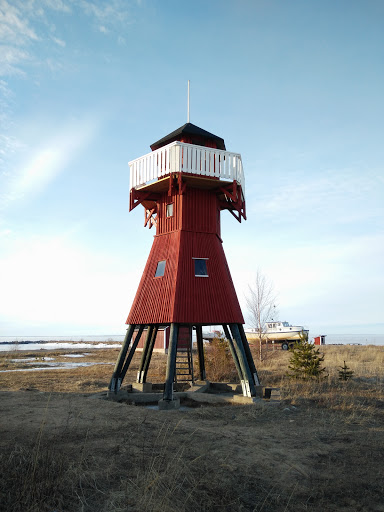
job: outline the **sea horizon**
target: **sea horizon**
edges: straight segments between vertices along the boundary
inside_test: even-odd
[[[7,345],[20,343],[25,344],[34,343],[67,342],[81,343],[79,342],[94,343],[108,342],[119,343],[123,342],[125,334],[110,334],[108,335],[53,335],[35,336],[37,335],[0,336],[0,345]],[[346,344],[377,345],[384,345],[384,334],[372,334],[340,333],[331,333],[326,335],[325,341],[325,345]],[[311,341],[314,336],[310,336]]]

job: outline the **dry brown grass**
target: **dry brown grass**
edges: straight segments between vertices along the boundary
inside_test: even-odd
[[[119,349],[98,349],[87,351],[72,350],[40,351],[22,351],[0,352],[0,376],[0,389],[16,390],[25,389],[36,389],[49,392],[75,392],[94,393],[107,388],[112,375],[114,365],[119,353]],[[97,363],[93,366],[65,369],[34,371],[26,370],[32,367],[30,363],[12,361],[16,359],[28,359],[33,362],[32,366],[40,367],[47,357],[53,357],[56,362],[84,362]],[[166,362],[164,354],[154,353],[151,362],[150,377],[152,382],[163,382],[165,374],[165,366]],[[129,372],[126,378],[126,383],[134,380],[140,363],[141,353],[137,352],[132,361]],[[86,353],[85,357],[73,359],[66,357],[66,354],[83,354]],[[18,370],[7,372],[3,370]]]
[[[38,372],[28,371],[0,373],[0,398],[0,501],[4,511],[46,512],[94,512],[157,511],[161,512],[232,511],[272,512],[339,511],[383,512],[384,403],[383,380],[384,347],[344,346],[327,346],[322,348],[329,377],[319,382],[301,382],[286,378],[289,353],[279,350],[267,352],[264,361],[256,363],[263,385],[281,387],[283,400],[280,408],[265,405],[206,407],[168,413],[91,398],[88,394],[107,388],[113,365],[98,365],[86,368]],[[165,355],[155,354],[148,380],[163,382]],[[114,363],[119,350],[94,350],[85,360]],[[341,382],[337,379],[338,371],[344,360],[354,373],[351,381]],[[0,354],[0,369],[16,368],[9,355]],[[126,381],[134,380],[140,357],[138,353]],[[56,352],[57,359],[66,360],[63,352]],[[17,357],[26,357],[27,353],[19,351]],[[37,391],[19,391],[28,388]]]
[[[257,364],[258,369],[263,385],[268,386],[277,386],[281,388],[283,398],[294,405],[312,405],[329,410],[344,411],[349,421],[368,421],[373,416],[383,417],[384,383],[384,347],[378,346],[322,346],[321,351],[324,355],[324,365],[326,369],[327,378],[312,382],[308,381],[302,381],[288,378],[286,374],[290,356],[289,352],[270,350],[263,361]],[[351,381],[343,382],[338,379],[339,371],[344,361],[354,373]]]

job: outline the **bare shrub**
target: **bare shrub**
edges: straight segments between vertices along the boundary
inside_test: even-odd
[[[224,338],[218,337],[214,337],[207,347],[204,347],[204,355],[207,377],[209,381],[223,382],[227,381],[234,382],[238,382],[238,376],[233,358],[230,350],[228,341]],[[198,363],[197,368],[198,370]]]
[[[253,283],[248,286],[248,294],[246,297],[246,302],[250,315],[251,323],[258,336],[259,356],[261,362],[263,358],[263,347],[267,342],[267,337],[265,331],[266,322],[270,320],[277,314],[276,307],[276,301],[277,297],[273,285],[262,272],[258,269]]]

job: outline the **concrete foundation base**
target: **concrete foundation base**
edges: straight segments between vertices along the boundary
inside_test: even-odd
[[[152,391],[152,383],[146,382],[144,383],[132,383],[132,392],[136,392],[151,393]]]
[[[280,388],[276,388],[256,386],[256,396],[253,397],[243,396],[240,384],[228,383],[211,383],[208,381],[198,381],[184,391],[174,391],[174,400],[168,401],[161,399],[163,391],[158,385],[149,383],[136,383],[116,392],[108,391],[103,397],[119,402],[150,404],[158,403],[159,410],[176,410],[180,408],[180,401],[186,399],[207,404],[228,403],[264,405],[268,404],[278,406],[281,404]]]
[[[231,402],[242,404],[262,403],[262,398],[260,397],[248,397],[241,395],[234,395],[231,400]]]
[[[266,387],[264,393],[264,398],[274,400],[280,400],[281,398],[280,388],[270,388]]]
[[[159,410],[176,410],[180,408],[180,399],[168,400],[167,400],[162,399],[158,401]]]
[[[263,398],[264,396],[264,387],[259,385],[260,386],[255,386],[256,392],[256,396],[260,398]]]

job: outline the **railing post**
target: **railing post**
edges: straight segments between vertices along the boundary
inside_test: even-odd
[[[175,154],[175,166],[176,172],[181,172],[182,170],[182,163],[183,147],[181,143],[180,144],[176,144],[174,150],[175,148],[176,153]]]

